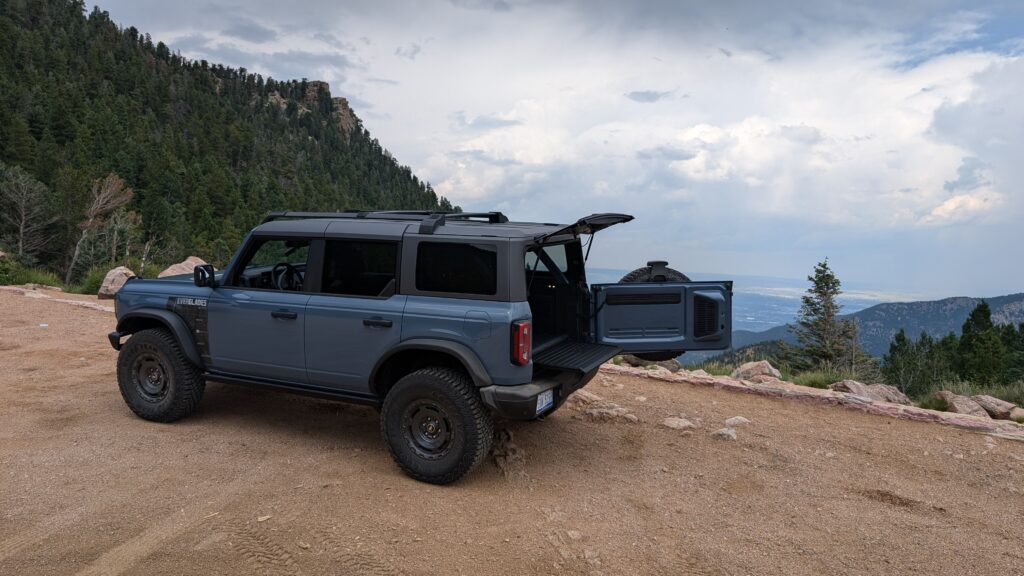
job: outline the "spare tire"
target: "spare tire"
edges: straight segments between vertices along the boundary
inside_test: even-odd
[[[619,283],[654,282],[690,282],[689,277],[675,269],[665,266],[665,262],[652,261],[646,266],[632,271],[621,278]]]
[[[658,282],[690,282],[689,277],[675,269],[666,266],[667,262],[661,261],[650,261],[647,266],[636,269],[622,277],[619,283]],[[667,351],[665,352],[658,352],[633,354],[637,357],[652,362],[659,362],[674,359],[681,355],[683,351]]]

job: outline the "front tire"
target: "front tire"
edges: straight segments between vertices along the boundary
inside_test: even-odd
[[[493,438],[493,422],[491,416],[480,400],[466,373],[446,368],[432,367],[418,370],[400,379],[388,393],[383,404],[381,418],[382,433],[394,460],[407,475],[417,480],[433,484],[448,484],[456,481],[475,468],[489,453]]]
[[[190,414],[200,402],[205,386],[200,369],[187,359],[173,335],[165,329],[155,328],[141,331],[132,335],[120,350],[117,366],[118,384],[124,401],[137,416],[150,421],[167,422],[178,420]]]

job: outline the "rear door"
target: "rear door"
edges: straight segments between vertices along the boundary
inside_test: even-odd
[[[596,342],[618,346],[628,353],[711,350],[727,349],[731,343],[731,311],[732,281],[706,281],[702,282],[687,282],[600,284],[592,286],[594,312],[594,334]]]

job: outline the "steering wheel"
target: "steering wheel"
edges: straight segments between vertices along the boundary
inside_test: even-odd
[[[273,282],[276,287],[281,290],[296,290],[302,285],[302,278],[301,273],[291,264],[286,262],[282,262],[275,265],[271,272]]]

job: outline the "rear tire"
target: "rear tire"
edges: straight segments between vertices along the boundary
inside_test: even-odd
[[[138,416],[149,421],[168,422],[178,420],[190,414],[200,402],[205,388],[201,370],[187,359],[173,335],[165,329],[155,328],[140,331],[131,336],[121,349],[118,357],[117,370],[119,389],[126,404]]]
[[[448,484],[456,481],[475,468],[490,453],[493,437],[493,419],[480,400],[469,377],[463,372],[446,368],[432,367],[418,370],[403,377],[389,391],[384,401],[381,417],[382,434],[396,463],[409,476],[417,480],[433,484]]]

